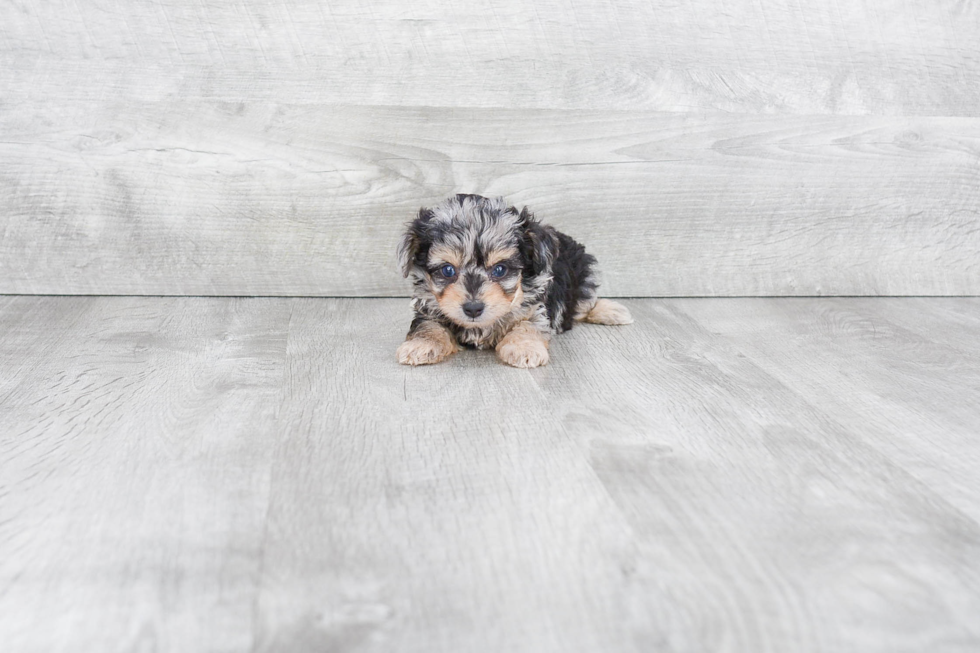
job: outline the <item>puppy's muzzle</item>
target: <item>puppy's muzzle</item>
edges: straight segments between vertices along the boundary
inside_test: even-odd
[[[464,314],[473,319],[477,318],[483,313],[485,306],[484,302],[476,301],[468,301],[461,305]]]

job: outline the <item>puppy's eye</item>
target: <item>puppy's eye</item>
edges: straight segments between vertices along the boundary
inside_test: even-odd
[[[453,278],[456,274],[456,270],[454,266],[448,264],[443,266],[440,270],[441,274],[446,278]]]
[[[491,276],[495,278],[500,278],[504,276],[507,272],[507,268],[504,264],[495,265],[491,271]]]

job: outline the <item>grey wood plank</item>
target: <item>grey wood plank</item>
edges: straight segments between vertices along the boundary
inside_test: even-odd
[[[980,487],[962,473],[968,465],[951,465],[945,489],[923,482],[914,472],[942,446],[950,456],[961,455],[956,438],[943,440],[947,406],[933,405],[922,410],[940,423],[930,428],[908,423],[897,426],[893,436],[908,448],[905,457],[894,458],[867,435],[878,415],[838,409],[844,398],[811,393],[797,381],[819,375],[824,364],[857,376],[863,372],[914,378],[912,369],[866,369],[867,361],[838,352],[826,341],[781,365],[782,349],[751,348],[759,343],[779,342],[799,348],[792,336],[816,326],[787,307],[782,321],[755,320],[757,300],[710,300],[629,301],[637,329],[577,329],[557,341],[552,363],[535,377],[568,428],[590,450],[593,467],[636,534],[638,555],[632,577],[650,603],[633,605],[638,613],[649,615],[648,648],[660,642],[665,650],[802,651],[968,651],[980,645],[980,632],[972,616],[980,607],[980,529],[976,521]],[[929,367],[923,374],[968,382],[972,373],[960,366],[945,371]],[[700,319],[714,309],[738,318],[720,333],[717,322]],[[773,300],[772,306],[815,306],[819,300]],[[971,392],[951,389],[948,401],[969,400]],[[973,404],[974,423],[980,423],[980,405]],[[873,409],[891,409],[884,398]]]
[[[71,651],[246,651],[252,644],[253,603],[258,581],[277,401],[283,367],[288,306],[280,300],[89,298],[22,298],[3,299],[0,314],[0,515],[0,649],[11,653]]]
[[[862,317],[876,326],[882,323],[916,334],[918,338],[913,335],[914,341],[927,340],[930,347],[940,344],[941,350],[932,354],[943,353],[942,360],[950,361],[951,365],[956,366],[976,360],[980,343],[980,298],[950,298],[947,302],[940,298],[880,298],[873,302],[862,302],[858,304]],[[930,356],[927,349],[915,357],[919,359]],[[962,356],[966,359],[961,361],[951,360]]]
[[[387,105],[710,111],[774,114],[980,115],[980,60],[976,41],[980,18],[975,2],[880,0],[874,3],[777,1],[740,3],[707,0],[694,4],[663,1],[628,3],[546,0],[532,5],[511,0],[401,2],[368,0],[225,3],[208,0],[170,0],[166,4],[78,2],[6,3],[0,9],[0,83],[10,103],[30,99],[72,101],[119,97],[136,101],[205,98],[239,102],[256,100]]]
[[[815,116],[768,117],[596,111],[582,112],[493,109],[380,108],[170,101],[136,105],[111,99],[66,109],[56,103],[10,104],[0,107],[0,202],[0,293],[389,296],[408,294],[392,257],[402,226],[419,208],[458,191],[503,195],[584,242],[598,256],[610,296],[853,295],[980,295],[980,177],[976,173],[980,127],[978,119]]]
[[[360,301],[328,306],[310,300],[294,314],[290,352],[290,387],[281,414],[287,431],[279,450],[263,588],[260,650],[325,647],[340,650],[646,650],[821,651],[970,650],[980,643],[973,616],[980,607],[980,529],[976,520],[866,441],[861,418],[837,414],[833,403],[810,401],[683,313],[649,301],[629,304],[644,326],[618,329],[585,326],[555,340],[552,365],[529,373],[507,370],[487,356],[465,352],[444,366],[414,370],[391,367],[390,355],[402,332]],[[598,554],[597,569],[581,558],[568,552]],[[959,480],[976,503],[980,493],[957,474]],[[907,447],[930,449],[907,434]],[[362,324],[377,325],[365,342]],[[569,579],[588,588],[569,593]],[[595,475],[580,472],[585,457]]]
[[[404,299],[52,298],[0,297],[0,633],[4,652],[89,650],[366,651],[696,651],[846,653],[976,650],[980,644],[980,488],[968,473],[976,448],[965,431],[978,420],[975,349],[967,340],[976,299],[629,300],[636,324],[620,328],[582,325],[554,340],[550,365],[531,371],[503,367],[490,353],[465,351],[441,365],[416,369],[398,366],[393,355],[411,316]],[[909,325],[885,317],[907,304]]]
[[[282,435],[277,453],[258,614],[259,651],[639,651],[621,626],[630,584],[624,568],[632,556],[630,533],[574,442],[567,437],[527,373],[499,364],[491,352],[468,352],[436,367],[412,369],[397,364],[393,355],[411,317],[405,301],[296,300],[290,329],[288,378],[280,415]]]
[[[948,341],[943,334],[955,333],[957,320],[947,317],[951,305],[975,305],[975,299],[914,299],[897,303],[884,299],[863,300],[830,298],[817,301],[795,300],[774,303],[766,300],[733,303],[723,300],[708,303],[679,300],[674,304],[716,333],[726,337],[767,372],[819,405],[833,406],[837,419],[847,424],[857,424],[862,438],[974,520],[980,520],[980,439],[980,352],[975,343],[980,330],[980,316],[973,315],[973,346],[962,347],[965,337]],[[920,328],[908,329],[898,319],[907,310],[906,322],[920,321]]]

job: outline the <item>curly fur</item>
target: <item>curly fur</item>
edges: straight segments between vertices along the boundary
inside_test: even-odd
[[[575,321],[623,324],[631,321],[626,307],[603,299],[597,311],[597,281],[594,271],[595,258],[570,237],[536,220],[526,207],[520,211],[500,199],[460,193],[431,208],[423,208],[408,226],[398,248],[398,259],[404,277],[412,276],[414,318],[408,336],[409,342],[428,333],[448,333],[458,344],[479,349],[496,348],[503,361],[524,368],[547,363],[547,344],[551,335],[571,329]],[[407,365],[434,362],[431,356],[414,358],[400,349],[399,360]],[[478,304],[482,310],[476,318],[465,312]],[[507,271],[501,277],[493,276],[502,268]],[[505,338],[514,331],[514,336],[500,347]],[[445,277],[446,270],[453,270],[453,277]],[[604,316],[613,316],[609,322],[602,322]]]

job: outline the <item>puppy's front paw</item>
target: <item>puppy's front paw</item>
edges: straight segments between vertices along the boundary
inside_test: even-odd
[[[532,368],[544,365],[549,362],[549,354],[546,341],[540,339],[522,338],[521,339],[505,340],[500,343],[497,348],[498,357],[506,364],[519,368]]]
[[[434,364],[444,360],[454,353],[455,349],[447,345],[447,343],[426,338],[415,338],[404,342],[397,348],[397,356],[399,363],[414,366],[419,365]]]

